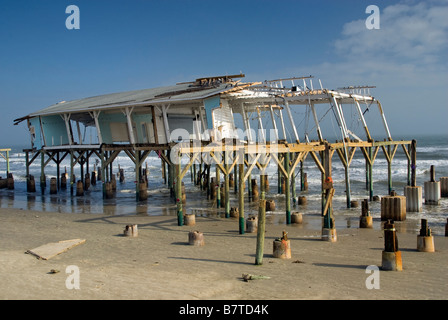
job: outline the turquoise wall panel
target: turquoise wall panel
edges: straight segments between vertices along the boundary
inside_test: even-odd
[[[43,142],[41,132],[40,119],[39,117],[35,117],[30,119],[30,123],[34,128],[34,137],[32,137],[33,147],[34,147],[39,150],[40,149],[42,148]]]
[[[204,105],[206,113],[207,123],[207,129],[212,129],[213,127],[212,109],[217,108],[220,106],[220,98],[219,96],[215,96],[210,98],[204,99]]]
[[[56,146],[65,145],[69,144],[65,122],[60,115],[52,115],[50,116],[41,116],[41,122],[44,136],[45,140],[46,146]]]
[[[113,144],[112,137],[112,136],[110,128],[110,123],[112,122],[116,122],[127,123],[127,118],[121,111],[116,113],[110,114],[101,112],[98,118],[98,122],[99,124],[102,137],[103,143],[109,144]]]

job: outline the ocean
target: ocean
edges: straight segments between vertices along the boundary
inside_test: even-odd
[[[124,170],[125,183],[117,182],[117,191],[114,199],[103,199],[101,181],[89,188],[81,198],[76,196],[76,185],[72,196],[69,187],[65,190],[61,190],[55,195],[49,195],[49,179],[56,176],[56,163],[50,162],[46,167],[47,187],[43,194],[39,186],[40,168],[40,157],[30,167],[30,174],[34,175],[36,180],[36,193],[26,192],[25,161],[24,146],[11,147],[1,146],[10,149],[10,172],[14,175],[15,190],[0,189],[0,207],[46,212],[103,214],[112,215],[172,215],[174,220],[176,213],[176,206],[162,178],[161,161],[157,154],[153,152],[145,159],[149,171],[148,200],[136,202],[135,193],[135,177],[134,164],[123,151],[113,163],[113,172],[118,173],[118,166]],[[358,228],[361,211],[361,200],[370,198],[365,181],[365,160],[359,148],[354,155],[349,171],[352,200],[358,200],[359,204],[357,208],[346,209],[345,177],[344,168],[337,155],[333,156],[332,173],[335,190],[333,201],[333,211],[337,228]],[[402,138],[406,140],[417,139],[417,185],[423,187],[425,181],[429,181],[431,164],[435,166],[436,180],[448,176],[448,136],[412,136]],[[292,205],[292,211],[302,212],[306,216],[312,217],[309,228],[320,229],[321,195],[321,175],[310,156],[304,161],[304,170],[307,174],[309,189],[301,192],[299,170],[296,170],[296,196],[307,196],[307,205]],[[423,212],[408,212],[405,223],[399,223],[398,230],[402,232],[419,232],[421,219],[426,219],[434,235],[444,235],[448,214],[448,198],[442,198],[439,205],[423,205]],[[223,217],[223,209],[217,209],[215,200],[207,200],[206,193],[192,183],[190,172],[183,179],[186,189],[187,201],[183,213],[194,213],[198,215]],[[266,195],[266,199],[273,199],[277,205],[275,211],[268,213],[268,223],[285,223],[285,196],[277,193],[277,168],[273,160],[267,169],[270,188]],[[403,195],[407,180],[407,159],[401,147],[398,147],[392,165],[392,186],[398,195]],[[388,194],[387,160],[380,149],[373,167],[373,185],[374,195],[384,196]],[[369,203],[374,222],[374,228],[381,228],[381,211],[380,202],[374,201]],[[245,216],[257,213],[257,204],[248,202],[246,197]],[[6,177],[6,161],[0,157],[0,176]],[[231,206],[238,206],[237,196],[231,188],[230,193]],[[69,173],[69,160],[64,160],[61,165],[61,174],[66,168]],[[80,176],[80,169],[76,166],[75,171],[76,178]],[[255,168],[252,173],[258,177],[259,171]],[[213,176],[216,172],[213,165],[211,172]],[[91,158],[91,171],[95,161]],[[239,222],[234,222],[237,230]]]

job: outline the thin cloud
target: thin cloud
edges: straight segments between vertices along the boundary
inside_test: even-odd
[[[369,59],[374,60],[393,61],[399,63],[409,63],[432,64],[441,62],[446,59],[448,32],[448,5],[437,2],[421,2],[416,4],[402,3],[381,8],[380,14],[381,30],[368,30],[365,26],[365,20],[357,20],[344,24],[340,39],[334,41],[334,46],[339,56],[352,61],[356,61]]]

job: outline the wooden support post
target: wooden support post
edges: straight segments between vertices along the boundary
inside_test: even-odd
[[[60,182],[60,154],[61,153],[57,152],[57,161],[56,159],[57,169],[56,182],[57,190],[59,190]]]
[[[406,212],[420,212],[423,210],[422,205],[422,187],[416,185],[416,140],[413,140],[409,148],[409,155],[410,161],[407,162],[410,164],[410,169],[408,174],[409,180],[409,185],[404,187],[404,195],[406,198]]]
[[[247,180],[248,186],[248,198],[249,202],[252,202],[253,201],[252,186],[251,178],[251,174],[249,173]],[[247,159],[249,159],[249,155],[247,153]],[[248,164],[248,168],[249,170],[249,166]]]
[[[290,180],[290,155],[289,150],[287,153],[286,151],[284,165],[286,173],[285,182],[286,190],[285,194],[286,206],[286,224],[291,224],[291,197],[290,193],[291,189]]]
[[[166,186],[167,182],[166,165],[166,164],[163,157],[160,157],[161,162],[162,176],[163,182]],[[164,150],[160,150],[159,152],[164,155],[165,153],[165,151]]]
[[[70,150],[70,192],[72,196],[73,194],[75,182],[74,169],[74,151],[72,150]]]
[[[182,197],[182,182],[181,171],[182,173],[181,166],[181,156],[182,156],[179,152],[179,155],[176,166],[177,170],[176,170],[177,175],[176,188],[176,194],[177,210],[178,226],[183,226],[183,218]]]
[[[370,201],[373,201],[373,151],[372,147],[369,147],[369,154],[370,162],[368,170],[369,180],[369,195]]]
[[[282,186],[282,173],[279,166],[278,167],[277,172],[278,188],[278,194],[282,194],[283,193]],[[280,157],[280,153],[279,156],[279,160],[281,161]]]
[[[225,217],[228,218],[230,217],[230,188],[229,173],[228,152],[224,151],[223,153],[224,165],[225,169],[224,178],[224,187],[225,213]]]
[[[40,184],[42,194],[44,194],[46,185],[46,180],[44,168],[45,168],[45,158],[44,160],[45,155],[45,151],[43,150],[41,150],[41,167]]]
[[[239,211],[239,231],[240,235],[245,233],[244,226],[244,163],[240,163],[239,165],[238,163],[239,171],[238,179],[239,183],[238,191]]]
[[[391,149],[389,144],[387,147],[388,152],[387,150],[388,155],[387,159],[388,169],[388,194],[390,194],[393,189],[392,188],[392,164]]]
[[[238,192],[238,167],[236,164],[234,167],[234,194],[237,194]],[[238,153],[234,152],[234,159],[236,158],[237,154]],[[243,161],[243,158],[239,158],[242,159],[239,161]]]
[[[217,164],[216,165],[216,179],[215,177],[217,189],[217,198],[216,196],[217,202],[216,200],[218,210],[221,206],[221,198],[220,181],[220,170]]]
[[[266,206],[266,201],[262,199],[259,203],[258,225],[257,232],[256,256],[255,261],[255,265],[262,265],[263,261],[264,244],[265,234],[265,224],[266,212],[265,210]]]
[[[205,177],[206,181],[207,197],[209,199],[211,198],[211,194],[213,191],[212,189],[211,191],[210,179],[210,175],[211,165],[209,164],[208,164],[204,166],[206,166],[206,175]]]
[[[136,187],[135,185],[136,190],[135,197],[137,202],[140,201],[140,159],[141,153],[139,150],[135,150],[135,177]]]

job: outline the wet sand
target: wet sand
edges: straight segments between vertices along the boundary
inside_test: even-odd
[[[217,214],[205,216],[197,215],[195,227],[178,226],[175,215],[148,216],[144,215],[114,215],[46,212],[6,208],[0,208],[0,299],[106,299],[195,300],[209,299],[216,300],[241,299],[245,300],[348,299],[448,299],[448,275],[447,271],[448,251],[448,237],[435,235],[435,253],[424,253],[416,251],[417,235],[409,232],[398,232],[398,239],[403,261],[403,272],[380,271],[380,289],[366,289],[366,279],[371,275],[365,272],[368,265],[380,266],[384,241],[381,229],[337,228],[338,241],[333,243],[320,240],[321,231],[313,227],[322,219],[317,215],[304,215],[304,223],[300,225],[287,225],[275,222],[268,212],[263,265],[255,266],[256,233],[239,234],[236,218],[224,218]],[[49,243],[76,238],[86,239],[85,243],[64,252],[49,260],[40,260],[24,251]],[[292,259],[284,260],[273,257],[272,241],[281,235],[284,229],[291,241]],[[70,289],[66,288],[66,267],[75,264],[80,270],[80,289]],[[188,245],[188,234],[192,229],[204,232],[205,246],[199,247]],[[123,237],[123,230],[127,224],[138,224],[138,238]],[[241,276],[246,273],[270,277],[270,279],[243,281]]]

